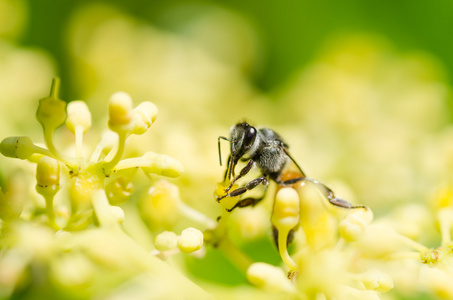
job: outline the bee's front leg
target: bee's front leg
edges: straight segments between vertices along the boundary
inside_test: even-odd
[[[236,197],[240,195],[241,195],[247,191],[252,189],[261,184],[267,185],[269,182],[266,176],[261,176],[249,182],[244,186],[236,189],[224,195],[217,198],[217,201],[220,202],[223,198],[228,197]]]
[[[249,171],[253,168],[254,164],[254,162],[251,158],[246,165],[246,166],[243,167],[238,175],[234,178],[233,179],[229,185],[225,190],[226,193],[228,193],[231,189],[237,180],[238,180],[244,176],[249,173]]]

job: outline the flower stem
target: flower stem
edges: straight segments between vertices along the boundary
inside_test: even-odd
[[[55,159],[58,160],[58,158],[51,152],[47,149],[43,148],[33,144],[33,152],[36,153],[44,155]]]
[[[82,157],[83,143],[83,136],[84,128],[81,126],[77,126],[75,129],[75,154],[76,160],[80,160],[84,157]]]
[[[289,255],[287,250],[287,239],[289,232],[288,230],[280,230],[278,233],[278,243],[279,253],[282,259],[285,264],[290,270],[290,272],[296,271],[298,268],[297,264],[294,261]]]
[[[226,236],[226,230],[227,220],[228,220],[230,216],[230,212],[229,212],[225,209],[223,209],[222,212],[219,222],[217,226],[214,230],[214,234],[215,238],[214,245],[224,237]]]
[[[119,132],[118,135],[119,138],[118,143],[118,148],[116,152],[114,157],[109,161],[108,161],[104,167],[104,170],[107,172],[111,171],[112,168],[116,166],[121,159],[123,155],[124,152],[127,135],[127,133],[125,132]]]
[[[407,245],[411,247],[415,250],[421,253],[425,252],[429,250],[429,248],[407,237],[399,234],[397,233],[403,242]]]
[[[44,135],[45,143],[48,149],[48,150],[35,146],[37,147],[36,149],[41,151],[38,152],[56,159],[62,162],[67,165],[70,169],[76,169],[76,164],[72,159],[61,154],[55,147],[53,141],[53,130],[50,130],[45,127],[44,128]]]
[[[104,190],[100,189],[93,192],[92,197],[92,203],[94,211],[97,217],[99,223],[101,227],[114,228],[118,227],[119,225],[114,216],[112,212],[111,208]]]
[[[58,95],[60,88],[60,83],[61,83],[59,78],[58,77],[54,77],[52,80],[50,92],[50,96],[48,96],[57,100],[59,95]]]
[[[410,259],[420,260],[420,254],[419,252],[415,252],[407,251],[405,252],[401,252],[393,253],[388,256],[387,255],[387,259],[391,260]]]
[[[117,171],[130,168],[139,167],[145,167],[149,165],[148,161],[143,159],[143,157],[134,157],[132,158],[127,158],[120,161],[115,165],[114,170]]]
[[[227,258],[243,272],[245,273],[249,267],[252,263],[252,260],[247,256],[239,249],[232,242],[227,236],[224,236],[224,237],[220,242],[218,245],[219,250],[221,250]]]
[[[197,210],[182,202],[178,205],[180,212],[186,217],[201,224],[205,226],[206,228],[211,229],[216,227],[217,223],[213,220]]]
[[[53,206],[54,195],[48,195],[43,198],[45,198],[46,206],[46,211],[49,223],[49,225],[53,228],[57,230],[60,229],[58,225],[56,224],[55,220],[55,216]]]

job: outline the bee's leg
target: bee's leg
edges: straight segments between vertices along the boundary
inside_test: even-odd
[[[356,209],[361,208],[366,210],[368,209],[366,206],[362,205],[353,205],[349,202],[345,200],[336,197],[334,193],[330,188],[323,184],[315,180],[306,178],[308,180],[316,184],[321,188],[323,193],[328,200],[330,204],[334,205],[335,206],[347,209]]]
[[[262,176],[248,182],[245,186],[236,189],[228,193],[223,196],[217,198],[217,202],[226,197],[235,197],[240,195],[246,192],[247,191],[252,189],[261,184],[267,185],[268,184],[268,180],[266,176]]]
[[[229,169],[228,167],[227,167],[225,171],[224,177],[224,181],[226,181],[227,177],[228,177]],[[230,165],[231,155],[229,155],[227,161],[227,166],[231,166]]]
[[[275,180],[278,185],[286,186],[295,184],[296,183],[300,181],[302,181],[308,179],[307,177],[296,177],[298,178],[294,178],[282,181],[283,180]]]
[[[343,208],[348,209],[355,209],[359,208],[368,209],[366,206],[362,205],[353,205],[349,202],[345,200],[336,197],[332,190],[328,187],[320,182],[306,177],[298,177],[300,178],[295,178],[283,181],[275,181],[280,185],[292,185],[300,181],[304,180],[309,181],[317,185],[317,186],[321,188],[322,193],[332,205]]]
[[[367,210],[368,208],[364,205],[353,205],[349,202],[345,200],[335,197],[335,195],[330,191],[327,196],[328,202],[335,206],[347,209],[356,209],[361,208]]]
[[[230,189],[231,189],[235,182],[247,174],[252,168],[254,164],[254,162],[251,158],[246,165],[246,166],[243,167],[238,175],[234,178],[233,179],[230,184],[224,191],[228,193]]]

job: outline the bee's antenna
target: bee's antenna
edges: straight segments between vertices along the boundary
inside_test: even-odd
[[[222,136],[219,136],[218,139],[218,148],[219,158],[220,166],[222,166],[221,152],[220,141],[222,139],[227,141],[229,142],[231,141],[227,138]]]

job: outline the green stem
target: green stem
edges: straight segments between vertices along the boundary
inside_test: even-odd
[[[50,96],[49,97],[56,99],[58,99],[59,95],[60,85],[60,79],[58,77],[54,77],[52,80],[50,92]]]
[[[47,155],[56,159],[62,162],[68,166],[69,168],[74,170],[77,169],[76,164],[72,159],[61,154],[55,147],[53,141],[53,133],[55,129],[50,129],[44,126],[43,128],[44,130],[44,135],[45,143],[48,149],[46,152],[45,149],[35,146],[42,151],[52,154],[53,155],[45,154],[46,155]]]
[[[119,229],[119,225],[114,216],[106,195],[104,189],[100,189],[93,192],[91,199],[93,208],[99,223],[101,227],[111,228],[115,228]]]
[[[57,230],[60,229],[58,225],[56,224],[55,220],[55,216],[53,207],[53,203],[54,195],[48,195],[43,198],[45,198],[46,206],[46,211],[50,226],[55,229]]]
[[[230,212],[229,212],[225,209],[223,209],[222,212],[219,222],[217,226],[214,231],[214,237],[215,239],[214,244],[215,244],[226,236],[226,230],[227,220],[228,220],[230,216]]]
[[[224,237],[220,242],[218,245],[218,249],[222,251],[227,258],[243,272],[245,273],[253,261],[247,256],[234,244],[232,242],[227,236],[224,236]]]
[[[114,157],[104,165],[104,170],[108,173],[116,166],[121,159],[123,155],[124,152],[127,135],[127,133],[125,132],[121,132],[117,134],[119,138],[118,143],[118,148],[116,152]]]
[[[411,259],[420,260],[420,253],[418,252],[410,252],[406,251],[408,252],[401,252],[393,253],[387,256],[386,258],[389,260],[394,260],[407,259]]]
[[[93,163],[97,163],[99,160],[102,152],[104,148],[105,147],[100,144],[97,144],[90,158],[90,162]]]
[[[134,157],[132,158],[127,158],[120,161],[114,167],[114,171],[117,171],[130,168],[142,167],[146,167],[149,166],[149,159],[146,159],[142,157]]]
[[[210,229],[215,228],[217,224],[216,222],[202,213],[195,209],[182,202],[178,205],[178,206],[181,213],[186,217],[201,224],[207,228]]]
[[[287,239],[289,232],[289,230],[279,230],[278,235],[278,243],[279,253],[282,259],[285,264],[290,270],[290,272],[292,272],[298,270],[298,266],[297,265],[294,261],[289,255],[287,250]]]
[[[398,233],[397,233],[400,237],[403,242],[417,251],[421,253],[425,252],[429,250],[429,248],[407,237]]]
[[[215,228],[206,230],[204,234],[206,241],[223,252],[226,257],[243,272],[246,272],[248,268],[252,263],[252,260],[247,256],[239,249],[232,242],[229,238],[226,233],[227,220],[229,219],[230,214],[227,210],[223,209],[219,222]]]
[[[82,126],[77,126],[75,129],[75,154],[76,160],[80,160],[82,159],[83,143],[83,132],[84,130]]]
[[[58,158],[51,152],[47,149],[43,148],[33,144],[33,152],[35,153],[42,154],[42,155],[50,157],[55,159],[58,160]]]
[[[50,129],[48,127],[44,126],[44,135],[45,143],[49,151],[55,155],[58,159],[63,161],[65,161],[61,159],[61,155],[59,153],[56,149],[53,143],[53,134],[54,128]]]

